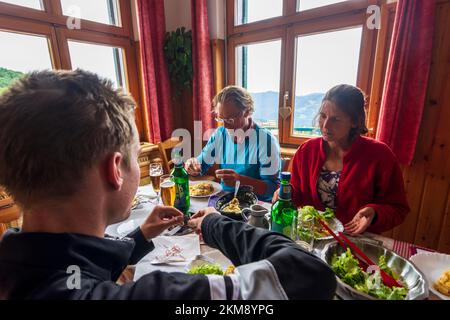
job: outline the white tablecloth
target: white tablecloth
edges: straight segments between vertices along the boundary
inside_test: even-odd
[[[131,211],[129,218],[124,221],[111,225],[106,229],[106,234],[117,237],[122,237],[140,225],[148,216],[152,212],[155,204],[150,201],[156,201],[156,197],[154,200],[148,200],[148,202],[141,203],[137,208]],[[196,212],[208,206],[208,198],[190,198],[190,212]],[[155,194],[151,185],[147,185],[145,186],[139,187],[137,195],[141,195],[154,196]]]

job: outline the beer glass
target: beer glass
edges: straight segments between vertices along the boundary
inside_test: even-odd
[[[161,162],[150,163],[149,173],[150,171],[150,178],[153,189],[157,196],[156,204],[157,203],[159,202],[160,185],[161,181],[161,176],[163,175],[163,171],[162,164]]]
[[[171,175],[166,174],[166,175],[161,176],[160,192],[161,196],[162,203],[166,206],[170,206],[173,207],[175,200],[176,191],[175,184]]]

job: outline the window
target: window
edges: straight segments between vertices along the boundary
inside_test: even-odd
[[[346,83],[347,84],[356,85],[361,38],[362,31],[362,27],[345,30],[321,33],[313,35],[298,36],[296,42],[296,60],[294,112],[294,123],[291,134],[296,135],[318,135],[320,132],[315,122],[315,118],[321,105],[321,102],[327,90],[338,84]]]
[[[0,43],[2,43],[2,50],[0,50],[0,94],[13,82],[25,73],[35,70],[52,69],[52,63],[49,45],[47,37],[43,36],[30,35],[17,33],[0,31]],[[32,56],[28,52],[33,52]],[[22,50],[26,47],[27,51]]]
[[[254,22],[274,17],[281,16],[283,8],[283,0],[237,0],[236,5],[237,12],[236,19],[236,25],[245,24]]]
[[[73,69],[80,68],[93,72],[112,81],[116,87],[131,93],[139,105],[140,98],[139,94],[137,64],[135,57],[134,36],[131,26],[131,15],[130,0],[35,0],[14,0],[0,1],[0,41],[2,45],[0,52],[0,93],[8,87],[10,83],[25,73],[33,70],[52,69]],[[138,105],[136,112],[136,123],[141,136],[144,137],[141,110]],[[73,24],[69,24],[69,19],[80,19]]]
[[[235,84],[247,88],[254,98],[255,102],[254,120],[277,135],[281,144],[288,145],[298,145],[312,137],[320,135],[315,119],[325,93],[333,86],[344,83],[356,85],[369,95],[371,87],[371,73],[373,68],[376,45],[377,30],[369,30],[366,26],[367,1],[361,0],[346,1],[340,0],[299,0],[267,1],[258,5],[252,1],[238,0],[227,0],[228,70],[227,81],[229,85]],[[252,24],[253,20],[260,22]]]
[[[10,4],[26,7],[38,10],[43,10],[44,8],[41,1],[39,0],[3,0],[3,2]]]
[[[320,7],[338,3],[342,2],[347,0],[297,0],[297,11],[303,11]]]
[[[237,64],[237,68],[236,72],[238,85],[246,88],[252,96],[257,107],[253,116],[253,120],[260,125],[271,130],[274,135],[278,136],[278,112],[279,90],[279,84],[281,57],[281,40],[276,40],[267,42],[245,45],[236,47]],[[261,68],[262,65],[266,67]]]
[[[83,19],[116,26],[120,26],[118,7],[116,0],[61,0],[61,4],[64,15],[68,16],[72,16],[79,17]]]
[[[73,69],[80,68],[94,72],[105,78],[111,79],[116,88],[127,88],[125,81],[123,54],[123,50],[120,48],[94,44],[85,43],[73,41],[68,41],[72,67]]]

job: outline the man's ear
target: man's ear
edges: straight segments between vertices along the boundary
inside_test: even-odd
[[[105,162],[105,168],[106,180],[109,185],[115,190],[120,190],[123,183],[123,178],[121,169],[123,160],[123,155],[118,152],[110,154],[107,158]]]

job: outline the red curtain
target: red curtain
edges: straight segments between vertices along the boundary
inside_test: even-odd
[[[173,129],[173,124],[172,120],[173,114],[170,99],[170,84],[168,72],[163,50],[164,45],[165,27],[164,0],[138,0],[137,3],[139,19],[140,34],[141,52],[146,104],[148,119],[148,134],[151,142],[156,143],[167,139],[171,136]]]
[[[423,113],[432,58],[432,44],[435,22],[435,11],[436,5],[435,0],[399,0],[396,15],[385,84],[381,105],[379,125],[376,138],[389,145],[402,164],[412,164]]]
[[[193,83],[193,108],[194,120],[198,120],[202,121],[203,130],[213,128],[214,125],[211,110],[211,104],[214,93],[213,84],[212,58],[211,53],[209,28],[208,23],[207,0],[191,0],[192,31],[193,63],[194,76]]]

